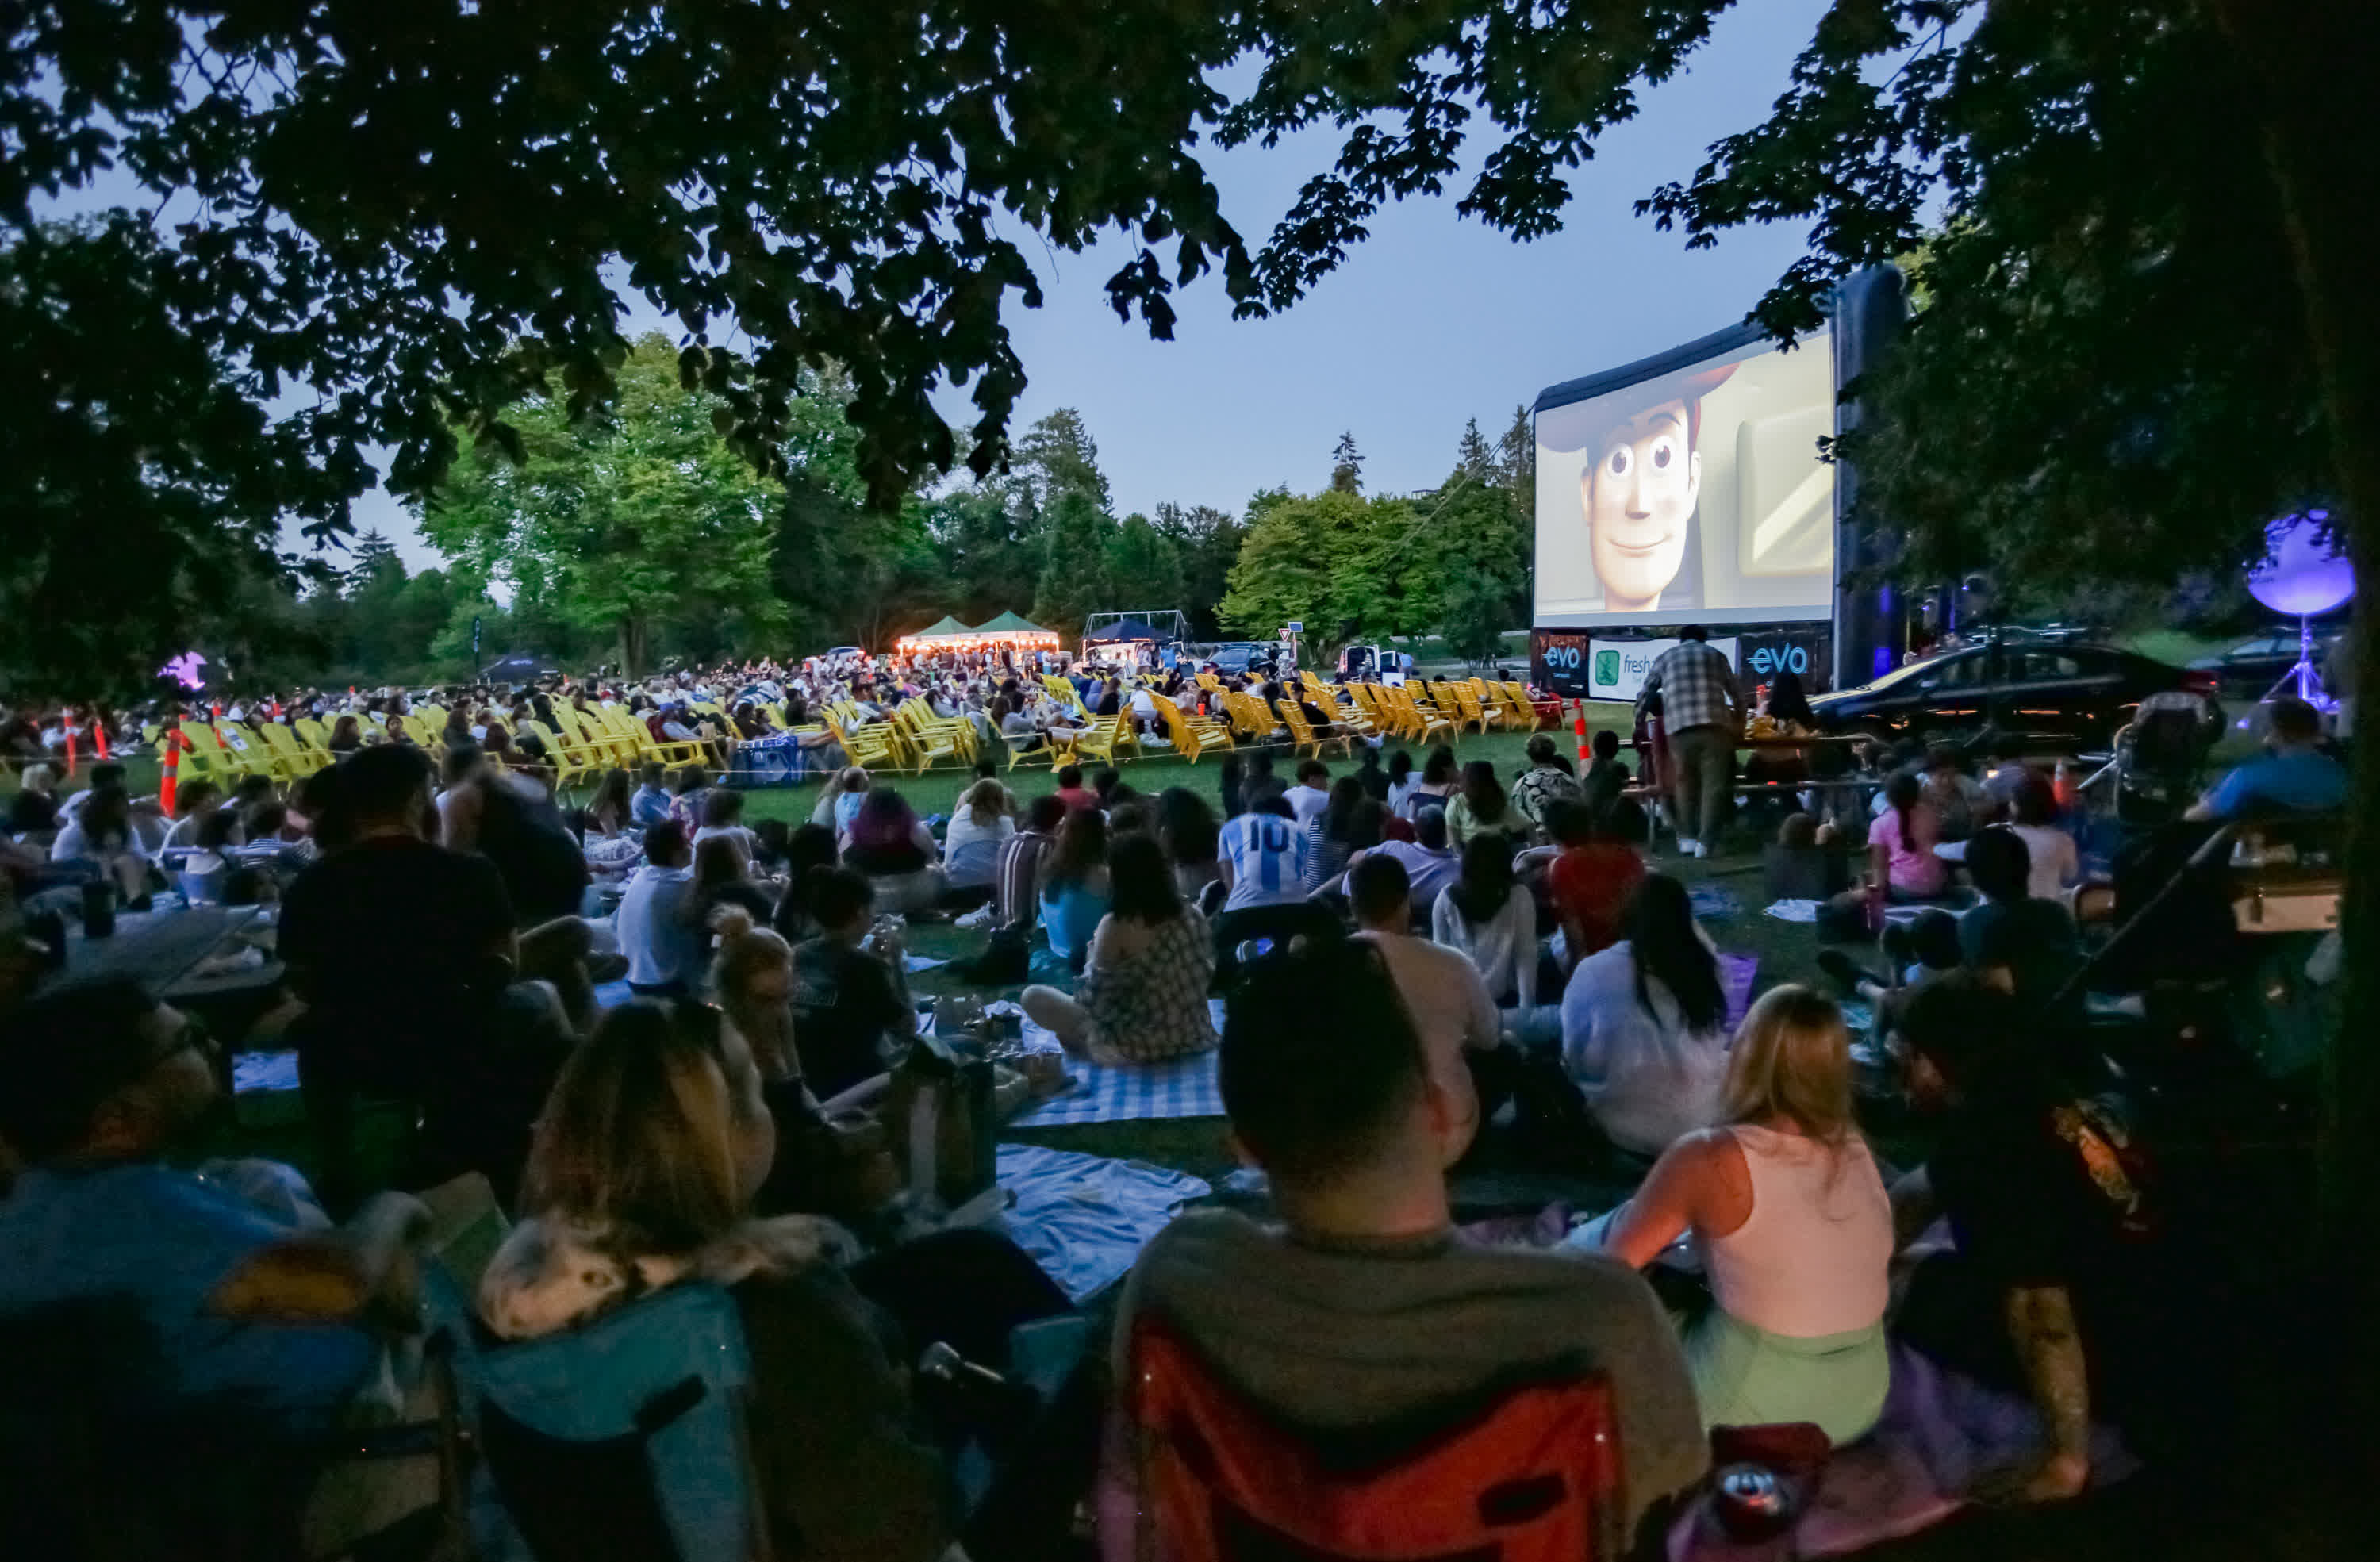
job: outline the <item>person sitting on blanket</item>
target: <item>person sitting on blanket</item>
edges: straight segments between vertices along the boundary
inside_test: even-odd
[[[1727,1066],[1727,1005],[1716,951],[1694,917],[1690,895],[1679,879],[1658,874],[1645,878],[1622,915],[1621,940],[1579,963],[1565,987],[1560,1012],[1565,1070],[1585,1095],[1590,1113],[1615,1144],[1636,1155],[1658,1156],[1680,1136],[1719,1120],[1720,1082]]]
[[[349,1322],[378,1299],[403,1302],[402,1247],[422,1213],[415,1200],[390,1194],[368,1202],[346,1229],[334,1232],[296,1171],[268,1163],[211,1163],[195,1173],[175,1165],[221,1103],[212,1047],[202,1029],[126,976],[70,982],[24,1004],[0,1028],[0,1141],[24,1167],[0,1213],[0,1322],[14,1334],[55,1327],[59,1346],[90,1370],[70,1386],[82,1414],[98,1418],[94,1445],[121,1458],[235,1459],[242,1442],[274,1443],[324,1433],[372,1374],[379,1353],[371,1337]],[[298,1296],[314,1323],[245,1321]],[[38,1407],[66,1423],[69,1406]]]
[[[840,1227],[803,1215],[755,1220],[747,1212],[777,1158],[776,1132],[751,1056],[735,1032],[654,1000],[634,999],[610,1011],[564,1067],[541,1114],[520,1199],[523,1217],[487,1265],[476,1303],[483,1325],[500,1340],[540,1339],[586,1324],[674,1284],[722,1285],[735,1300],[754,1371],[748,1407],[755,1493],[770,1506],[773,1528],[819,1556],[918,1562],[940,1556],[953,1535],[953,1485],[941,1453],[914,1432],[905,1371],[912,1348],[844,1273],[856,1247]]]
[[[1891,1207],[1877,1168],[1854,1120],[1848,1037],[1838,1006],[1806,987],[1775,987],[1752,1007],[1729,1054],[1718,1126],[1688,1133],[1669,1146],[1633,1198],[1609,1218],[1600,1250],[1641,1268],[1689,1233],[1706,1266],[1717,1304],[1685,1331],[1686,1354],[1706,1426],[1813,1422],[1839,1447],[1873,1428],[1884,1407],[1890,1374],[1884,1324],[1894,1245]]]
[[[1500,1014],[1480,971],[1463,952],[1412,934],[1411,885],[1402,865],[1393,856],[1373,854],[1348,872],[1349,896],[1360,939],[1379,949],[1428,1056],[1437,1083],[1451,1103],[1470,1102],[1475,1122],[1491,1118],[1513,1092],[1520,1057],[1519,1048],[1503,1045]]]
[[[1239,1153],[1266,1171],[1282,1226],[1261,1225],[1234,1211],[1192,1211],[1152,1241],[1128,1277],[1118,1309],[1112,1362],[1116,1383],[1131,1382],[1130,1341],[1141,1315],[1162,1317],[1224,1378],[1281,1423],[1322,1436],[1474,1413],[1483,1394],[1539,1370],[1600,1371],[1610,1382],[1628,1481],[1624,1521],[1631,1537],[1657,1534],[1672,1500],[1697,1483],[1708,1463],[1706,1445],[1678,1339],[1645,1280],[1607,1257],[1468,1246],[1453,1226],[1444,1171],[1469,1143],[1471,1111],[1442,1089],[1381,951],[1364,940],[1312,939],[1252,963],[1232,997],[1219,1061],[1219,1085]],[[1111,1488],[1102,1516],[1136,1522],[1149,1508]],[[1133,1465],[1111,1419],[1110,1481],[1130,1483]]]
[[[1985,902],[1959,917],[1959,937],[1964,963],[2012,995],[2028,1011],[2062,1023],[2081,1021],[2084,1003],[2080,985],[2070,986],[2082,961],[2073,915],[2058,902],[2032,897],[2030,847],[2013,829],[1994,825],[1977,832],[1968,842],[1964,864]],[[2054,999],[2059,1001],[2057,1013],[2046,1013]]]
[[[1056,1035],[1066,1050],[1103,1064],[1152,1063],[1209,1050],[1217,1040],[1206,996],[1216,957],[1207,920],[1182,895],[1162,849],[1152,835],[1135,832],[1119,836],[1106,855],[1112,900],[1090,940],[1087,963],[1073,997],[1048,985],[1027,987],[1019,999],[1029,1017]],[[1087,816],[1078,816],[1064,828],[1073,830]]]
[[[1940,1119],[1933,1155],[1891,1189],[1896,1229],[1905,1245],[1943,1217],[1956,1247],[1918,1263],[1894,1326],[1901,1341],[1992,1387],[2030,1398],[2042,1414],[2042,1443],[2020,1469],[1997,1472],[1986,1484],[1995,1493],[2031,1501],[2073,1497],[2089,1483],[2092,1420],[2109,1421],[2152,1459],[2202,1457],[2233,1420],[2225,1411],[2229,1350],[2204,1264],[2182,1264],[2173,1250],[2154,1171],[2119,1102],[2084,1094],[2065,1079],[2017,1001],[1983,975],[1964,970],[1932,979],[1912,992],[1896,1034],[1910,1103]]]
[[[810,868],[804,896],[809,913],[822,932],[795,947],[792,1004],[803,1071],[817,1095],[830,1098],[883,1072],[889,1065],[886,1042],[905,1043],[917,1034],[917,1016],[909,1000],[899,920],[888,917],[871,927],[873,892],[868,879],[848,867]]]

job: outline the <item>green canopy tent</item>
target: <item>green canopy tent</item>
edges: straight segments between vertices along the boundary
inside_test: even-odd
[[[941,620],[924,629],[901,636],[896,643],[897,649],[923,648],[932,642],[961,639],[978,633],[946,613]]]

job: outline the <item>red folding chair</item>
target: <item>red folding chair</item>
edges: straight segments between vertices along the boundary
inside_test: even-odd
[[[1462,1419],[1388,1451],[1293,1431],[1221,1384],[1184,1339],[1161,1321],[1144,1318],[1134,1328],[1130,1405],[1137,1453],[1144,1554],[1167,1562],[1608,1562],[1623,1552],[1622,1463],[1609,1385],[1601,1375],[1571,1376],[1515,1387]]]

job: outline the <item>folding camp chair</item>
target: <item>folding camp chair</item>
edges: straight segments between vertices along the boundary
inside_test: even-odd
[[[1303,1431],[1225,1385],[1182,1334],[1156,1317],[1138,1320],[1131,1338],[1128,1412],[1135,1444],[1141,1554],[1164,1562],[1610,1562],[1623,1554],[1625,1517],[1618,1420],[1608,1381],[1597,1374],[1548,1373],[1411,1440],[1380,1447],[1377,1431],[1350,1436]]]
[[[500,1505],[479,1505],[481,1553],[559,1562],[599,1556],[610,1562],[686,1562],[769,1556],[766,1514],[758,1499],[748,1455],[744,1410],[753,1372],[735,1302],[723,1287],[686,1281],[620,1308],[582,1328],[521,1343],[491,1343],[451,1279],[432,1266],[423,1276],[433,1328],[451,1348],[459,1416],[470,1431]]]

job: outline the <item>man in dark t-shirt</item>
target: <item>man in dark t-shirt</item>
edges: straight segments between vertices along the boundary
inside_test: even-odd
[[[2034,1023],[2011,997],[1970,970],[1938,975],[1913,991],[1899,1023],[1912,1104],[1940,1112],[1940,1136],[1925,1167],[1894,1190],[1897,1223],[1906,1236],[1937,1215],[1948,1219],[1957,1249],[1920,1265],[1897,1326],[1900,1338],[1940,1362],[2036,1402],[2047,1429],[2046,1442],[2018,1479],[2018,1492],[2036,1499],[2072,1495],[2087,1479],[2090,1427],[2112,1421],[2139,1443],[2170,1437],[2212,1400],[2209,1373],[2184,1371],[2182,1362],[2218,1352],[2184,1350],[2183,1342],[2207,1333],[2204,1277],[2187,1284],[2173,1261],[2151,1167],[2119,1102],[2077,1091],[2056,1072]]]
[[[1985,902],[1961,915],[1959,929],[1963,963],[2012,995],[2026,1012],[2039,1017],[2064,992],[2054,1019],[2062,1023],[2079,1021],[2082,1011],[2082,990],[2067,987],[2082,963],[2078,933],[2070,913],[2058,902],[2033,898],[2030,893],[2030,851],[2022,838],[2007,826],[1993,826],[1977,833],[1968,842],[1964,863]]]
[[[530,1070],[515,1089],[498,1091],[486,1071],[516,954],[513,913],[501,874],[487,859],[431,843],[431,763],[416,750],[385,745],[365,749],[337,765],[332,783],[356,830],[352,842],[318,859],[293,882],[283,903],[277,948],[306,1012],[293,1028],[309,1112],[326,1156],[346,1157],[353,1149],[345,1117],[358,1095],[390,1096],[420,1104],[437,1137],[447,1124],[499,1108],[524,1125],[536,1109],[533,1099],[517,1114],[492,1096],[531,1095],[542,1070]],[[333,1197],[352,1168],[341,1160],[323,1169]],[[480,1159],[479,1148],[448,1146],[465,1165]]]
[[[810,896],[811,909],[822,929],[821,935],[795,947],[792,1000],[801,1073],[817,1097],[826,1101],[887,1071],[882,1044],[886,1035],[905,1039],[917,1034],[917,1017],[909,1004],[897,946],[881,955],[859,947],[868,935],[873,895],[866,879],[852,869],[838,867],[814,876]]]

